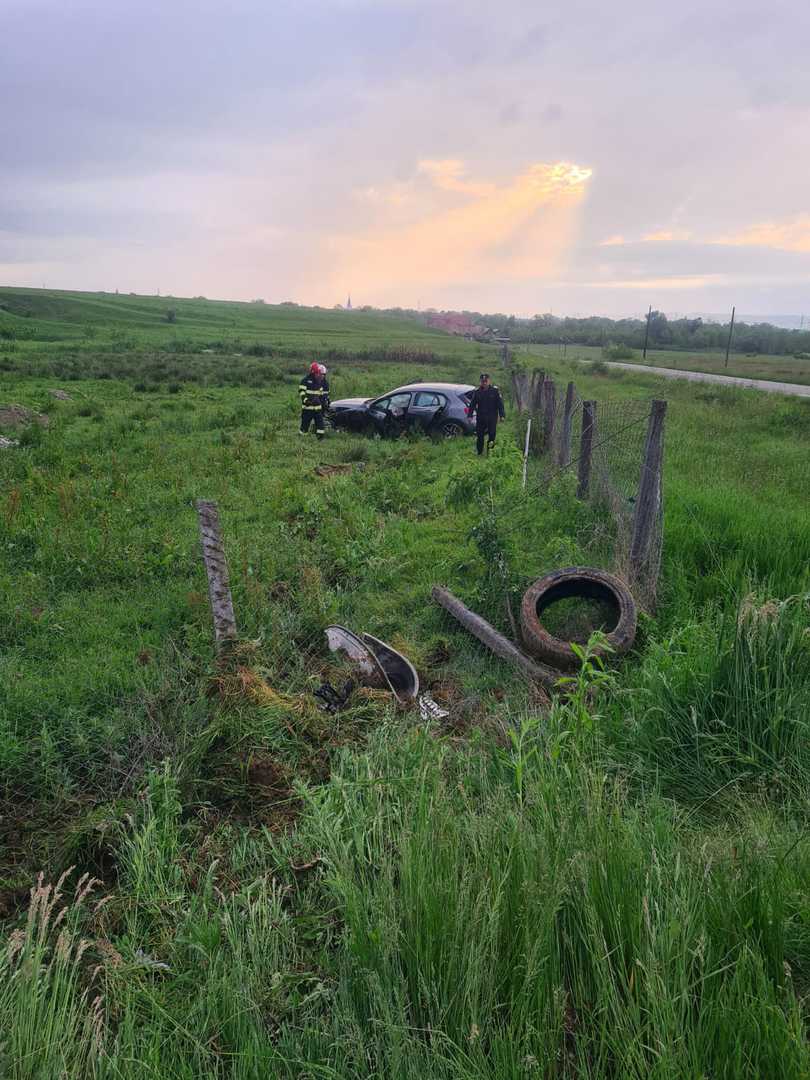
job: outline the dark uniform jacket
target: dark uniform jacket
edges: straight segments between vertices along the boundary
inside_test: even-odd
[[[505,419],[504,403],[499,388],[491,383],[486,389],[480,387],[475,390],[472,396],[469,408],[470,415],[476,413],[479,420],[494,420],[498,415],[501,419]]]
[[[302,410],[309,411],[326,410],[329,406],[329,385],[326,378],[317,378],[309,373],[301,382],[299,388]]]

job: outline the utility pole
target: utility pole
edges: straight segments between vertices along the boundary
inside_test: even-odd
[[[647,353],[647,349],[651,316],[651,311],[652,309],[650,304],[646,323],[645,336],[643,350],[643,359],[646,360]]]
[[[736,307],[733,305],[732,311],[729,332],[725,357],[725,367],[728,368],[729,355],[732,339]]]

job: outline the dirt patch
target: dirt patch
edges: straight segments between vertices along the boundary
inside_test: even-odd
[[[19,428],[34,422],[45,428],[49,425],[49,419],[46,415],[37,413],[20,405],[12,404],[0,406],[0,427]]]
[[[315,467],[314,471],[317,476],[322,477],[327,477],[335,475],[346,474],[356,470],[362,470],[366,467],[364,462],[352,462],[346,463],[329,464],[322,463]]]
[[[485,704],[480,695],[468,693],[457,679],[447,676],[432,681],[428,685],[428,693],[437,704],[448,711],[448,716],[439,721],[437,730],[440,734],[458,737],[466,736],[472,727],[479,726],[486,721],[487,711]]]
[[[452,650],[449,643],[446,639],[439,639],[425,656],[425,664],[430,667],[437,667],[447,664],[452,658]]]
[[[0,890],[0,920],[8,919],[24,910],[30,897],[30,888],[12,889]]]
[[[289,797],[291,792],[287,770],[280,763],[269,757],[250,758],[247,763],[246,778],[249,786],[262,789],[266,794]]]
[[[61,389],[49,389],[48,392],[55,399],[64,401],[68,401],[72,400],[69,394]]]
[[[292,774],[284,764],[267,755],[252,754],[220,767],[206,784],[208,800],[221,816],[246,827],[265,828],[272,832],[284,832],[293,828],[301,810],[301,802],[292,789]]]

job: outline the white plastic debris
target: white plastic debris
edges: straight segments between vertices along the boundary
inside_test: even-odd
[[[434,700],[427,695],[423,694],[419,698],[420,719],[424,722],[431,720],[439,720],[445,718],[449,715],[449,711],[440,707]]]

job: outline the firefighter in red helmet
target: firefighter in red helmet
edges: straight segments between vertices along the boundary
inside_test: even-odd
[[[325,434],[324,419],[325,414],[329,407],[329,385],[325,376],[326,368],[314,361],[310,366],[308,374],[303,378],[299,386],[299,394],[301,402],[301,419],[299,433],[306,434],[313,423],[315,432],[318,439],[323,439]]]

